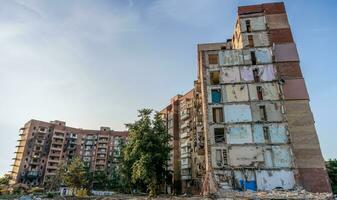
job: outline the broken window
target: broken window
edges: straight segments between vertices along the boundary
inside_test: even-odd
[[[220,71],[213,71],[211,72],[210,73],[210,79],[211,85],[216,85],[220,84]]]
[[[222,152],[223,160],[223,165],[227,165],[228,164],[227,161],[227,152],[224,148],[222,151],[224,152]]]
[[[213,89],[211,90],[212,98],[212,103],[221,103],[221,89]]]
[[[255,51],[251,51],[250,54],[251,52],[251,57],[252,65],[256,65],[256,61],[257,63],[256,59],[257,61]]]
[[[258,86],[256,87],[258,100],[263,100],[263,94],[262,87],[260,86]]]
[[[223,167],[221,166],[227,165],[227,151],[224,149],[216,149],[216,165],[219,167]]]
[[[219,167],[223,166],[222,165],[222,153],[221,149],[216,149],[216,165]]]
[[[270,142],[269,127],[268,126],[264,126],[263,129],[264,139],[266,143],[269,143]]]
[[[208,56],[208,60],[209,64],[218,64],[218,54],[209,54]]]
[[[245,20],[247,32],[251,32],[252,31],[251,28],[251,21],[250,20],[246,20],[246,22]]]
[[[257,68],[253,69],[253,74],[255,83],[256,82],[260,82],[259,70],[260,69]]]
[[[223,122],[223,108],[213,108],[213,122],[218,123],[219,123]]]
[[[214,128],[214,135],[215,143],[221,143],[225,142],[225,139],[224,128]]]
[[[254,44],[253,35],[248,35],[249,48],[250,47],[254,47]]]
[[[262,106],[259,106],[261,120],[264,121],[268,120],[267,119],[266,108],[263,104]]]

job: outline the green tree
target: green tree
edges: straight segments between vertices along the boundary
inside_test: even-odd
[[[0,179],[0,186],[8,186],[11,178],[12,177],[8,174],[3,175]]]
[[[87,179],[87,171],[85,168],[84,163],[78,158],[74,158],[67,167],[67,169],[63,177],[63,180],[66,186],[70,187],[76,189],[74,190],[81,188],[85,188],[87,184],[88,180]]]
[[[337,194],[337,159],[330,159],[330,160],[326,162],[327,171],[331,182],[331,186],[334,194]]]
[[[67,170],[67,165],[64,163],[60,163],[56,172],[56,174],[46,181],[46,186],[47,191],[58,191],[60,187],[63,183],[64,176]]]
[[[96,189],[102,189],[106,190],[107,189],[108,181],[108,177],[105,171],[95,171],[93,174],[93,188]]]
[[[136,184],[144,184],[146,187],[150,197],[156,196],[160,185],[165,181],[167,162],[169,158],[170,147],[169,146],[170,137],[161,118],[159,113],[156,113],[153,119],[151,119],[152,109],[143,109],[139,111],[139,120],[133,123],[125,125],[128,129],[129,133],[128,143],[123,150],[124,158],[123,163],[124,167],[131,173],[125,175],[131,177],[131,183]]]

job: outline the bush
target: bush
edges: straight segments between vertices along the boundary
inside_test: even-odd
[[[46,198],[53,198],[55,195],[54,194],[49,192],[48,194],[47,192]]]
[[[76,191],[76,197],[81,198],[87,197],[87,195],[88,191],[85,189],[80,189]]]
[[[28,189],[28,193],[43,193],[44,192],[44,188],[36,187],[31,188],[29,191]]]
[[[10,190],[7,188],[3,188],[1,189],[0,190],[0,195],[6,195],[10,194]]]

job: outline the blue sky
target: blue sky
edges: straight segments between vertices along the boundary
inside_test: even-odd
[[[19,128],[31,118],[49,121],[57,119],[66,121],[68,126],[96,129],[102,126],[109,126],[116,130],[124,130],[124,124],[136,120],[137,108],[150,107],[159,110],[168,103],[169,99],[178,93],[183,93],[190,90],[196,77],[196,47],[197,43],[221,42],[231,37],[236,17],[237,6],[273,1],[245,0],[102,0],[97,1],[85,0],[70,1],[64,0],[53,1],[35,0],[5,0],[0,2],[0,133],[2,139],[0,147],[0,175],[10,170]],[[337,67],[334,60],[337,49],[337,12],[337,0],[285,0],[286,8],[301,60],[301,66],[311,98],[311,105],[314,116],[323,154],[326,159],[337,157],[337,135],[335,129],[334,113],[337,113],[336,101],[337,97]]]

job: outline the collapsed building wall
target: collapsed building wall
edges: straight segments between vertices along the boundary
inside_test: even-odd
[[[236,24],[232,40],[228,40],[226,43],[204,44],[198,45],[198,57],[199,61],[198,78],[201,83],[202,95],[205,144],[205,158],[206,172],[204,193],[225,191],[229,189],[249,190],[271,190],[276,188],[291,189],[299,185],[312,192],[331,192],[328,179],[314,126],[314,122],[309,104],[309,98],[299,64],[299,56],[292,35],[283,3],[271,3],[259,5],[239,7],[238,11],[239,17]],[[316,176],[309,176],[310,172]]]

